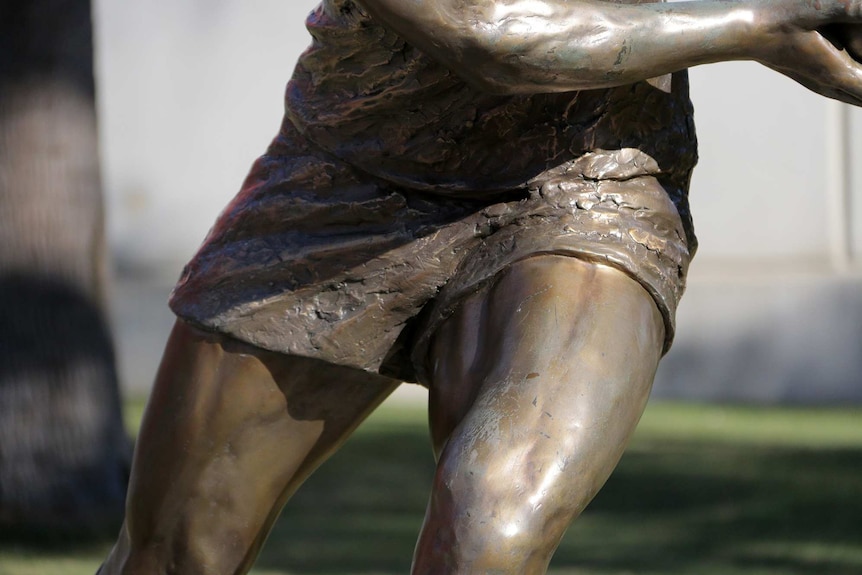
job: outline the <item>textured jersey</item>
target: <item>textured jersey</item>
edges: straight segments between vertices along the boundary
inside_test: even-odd
[[[683,189],[696,159],[696,146],[685,74],[676,74],[666,91],[644,82],[616,88],[560,93],[509,96],[491,95],[477,90],[452,71],[377,22],[354,0],[326,0],[308,18],[307,25],[314,42],[302,56],[286,92],[288,116],[306,137],[347,162],[381,178],[412,188],[444,194],[480,195],[486,192],[517,189],[539,173],[592,151],[638,148],[656,160],[659,172]]]
[[[307,21],[315,41],[299,62],[287,92],[286,122],[266,153],[255,164],[239,194],[223,212],[174,291],[171,308],[186,321],[272,351],[319,359],[407,380],[426,382],[426,347],[436,329],[469,293],[474,293],[514,262],[543,253],[583,258],[616,267],[633,277],[652,295],[665,320],[666,348],[673,337],[675,312],[694,245],[686,201],[688,181],[696,152],[685,73],[611,89],[525,96],[493,96],[480,91],[373,20],[352,0],[325,0]]]

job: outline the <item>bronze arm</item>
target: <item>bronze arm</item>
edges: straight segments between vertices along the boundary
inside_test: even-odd
[[[441,61],[479,88],[496,93],[534,93],[612,87],[665,74],[696,65],[729,60],[754,60],[783,73],[820,94],[862,106],[862,65],[820,33],[838,27],[843,37],[862,34],[862,0],[706,0],[663,4],[619,5],[598,0],[358,0],[368,11],[409,41]]]

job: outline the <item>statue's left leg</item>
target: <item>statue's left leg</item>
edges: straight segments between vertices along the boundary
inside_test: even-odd
[[[543,573],[566,528],[595,495],[615,467],[645,405],[663,347],[665,323],[652,298],[642,286],[620,270],[568,257],[547,255],[521,261],[500,274],[492,288],[468,298],[434,336],[429,364],[432,368],[430,407],[432,434],[439,461],[430,502],[414,559],[414,574],[483,573],[526,575]]]
[[[400,383],[375,374],[316,360],[267,351],[225,336],[200,331],[179,320],[171,334],[140,429],[131,474],[125,519],[117,543],[102,568],[104,575],[241,575],[249,570],[281,507],[303,482]]]

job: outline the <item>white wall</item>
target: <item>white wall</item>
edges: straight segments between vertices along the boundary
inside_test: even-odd
[[[862,109],[853,109],[848,112],[850,119],[848,130],[850,142],[847,152],[847,161],[849,165],[849,181],[851,193],[851,228],[852,244],[854,260],[858,263],[862,258]]]
[[[660,373],[657,393],[737,399],[796,401],[862,399],[862,284],[859,271],[862,252],[862,139],[862,112],[837,112],[834,104],[755,64],[730,63],[692,70],[693,97],[697,113],[701,160],[691,189],[692,205],[701,247],[692,268],[689,292],[680,309],[678,340]],[[298,54],[309,42],[302,22],[316,0],[150,0],[97,0],[98,52],[101,128],[110,238],[121,268],[176,276],[223,205],[235,193],[253,159],[262,152],[281,122],[283,88]],[[843,152],[840,148],[841,113],[849,118]],[[842,214],[842,181],[852,200]],[[846,179],[841,177],[840,153],[845,154]]]
[[[314,0],[255,0],[246,2],[219,0],[96,0],[99,101],[105,184],[109,205],[109,234],[120,261],[129,266],[178,266],[190,257],[222,206],[235,194],[252,161],[261,154],[278,129],[283,110],[282,93],[298,55],[310,41],[304,26],[305,15],[317,4]]]
[[[862,113],[810,93],[784,77],[751,63],[729,63],[692,69],[693,96],[699,133],[701,160],[692,183],[692,209],[701,246],[691,270],[688,292],[679,310],[678,340],[659,370],[656,395],[759,402],[841,402],[862,400],[862,195],[862,174],[858,159],[862,157]]]

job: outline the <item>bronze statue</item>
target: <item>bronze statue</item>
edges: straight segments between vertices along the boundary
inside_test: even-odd
[[[861,0],[730,0],[661,4],[617,3],[595,0],[324,0],[307,22],[315,42],[301,58],[286,92],[287,113],[280,131],[185,271],[170,304],[180,318],[171,336],[139,436],[124,526],[103,573],[245,573],[281,507],[300,484],[401,381],[418,382],[430,388],[430,423],[438,469],[413,563],[413,573],[543,573],[562,534],[609,477],[644,407],[657,365],[673,338],[674,315],[695,243],[686,196],[696,148],[685,67],[723,60],[754,59],[829,97],[862,104],[862,68],[857,47],[862,16]]]

